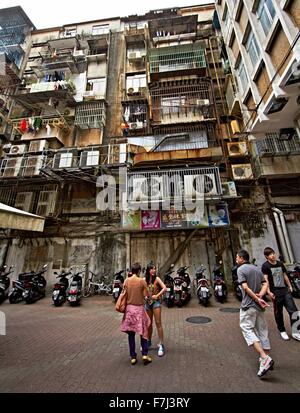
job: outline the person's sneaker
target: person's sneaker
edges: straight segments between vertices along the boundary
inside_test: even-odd
[[[165,353],[165,349],[164,345],[160,344],[159,346],[158,344],[158,355],[159,357],[163,357]]]
[[[274,370],[274,369],[273,365],[272,365],[269,370]],[[259,358],[259,365],[260,363],[263,359],[261,358]]]
[[[292,338],[298,341],[300,341],[300,333],[294,333],[293,335],[292,333]]]
[[[260,378],[264,376],[274,365],[274,362],[270,356],[265,357],[267,358],[261,360],[260,363],[259,370],[257,374]]]
[[[136,358],[132,358],[131,361],[131,365],[136,365],[137,363],[137,359]]]
[[[289,339],[289,337],[285,331],[284,332],[280,332],[281,338],[284,340],[288,341]]]
[[[146,365],[152,362],[152,358],[149,356],[143,356],[142,358],[144,365]]]

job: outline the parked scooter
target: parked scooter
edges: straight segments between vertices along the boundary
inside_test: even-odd
[[[68,295],[67,299],[70,305],[72,306],[76,306],[80,305],[81,298],[82,294],[82,278],[81,274],[83,274],[83,272],[79,272],[72,276],[72,281],[70,286],[68,290]]]
[[[237,273],[238,267],[236,264],[232,269],[232,279],[234,291],[235,295],[239,301],[242,301],[243,295],[242,288],[238,281],[238,277]]]
[[[214,282],[213,286],[214,290],[214,294],[215,298],[218,302],[223,303],[226,301],[228,293],[227,287],[225,281],[224,275],[221,271],[221,270],[220,266],[215,266],[214,270],[213,271],[213,278]]]
[[[9,301],[11,304],[15,304],[23,300],[23,294],[27,288],[30,288],[30,282],[35,274],[35,272],[32,271],[19,274],[18,279],[19,280],[13,280],[12,284],[12,288],[9,294]]]
[[[287,274],[290,280],[292,287],[293,291],[292,292],[293,297],[298,298],[300,298],[300,264],[298,263],[297,262],[293,270],[289,271],[287,271]]]
[[[29,284],[25,289],[25,291],[23,291],[23,299],[26,303],[27,304],[31,304],[45,297],[46,293],[46,287],[47,283],[46,280],[43,275],[47,270],[48,265],[44,265],[42,270],[38,272],[34,273],[34,274],[28,284]]]
[[[174,279],[174,304],[178,306],[179,307],[181,307],[189,302],[191,298],[191,282],[189,274],[186,272],[189,267],[185,266],[184,267],[180,267],[177,271],[177,275]]]
[[[197,284],[197,295],[199,302],[199,304],[203,304],[206,308],[207,307],[212,294],[211,294],[208,282],[204,273],[205,269],[203,265],[201,265],[201,266],[196,272],[195,277]]]
[[[59,278],[59,282],[55,283],[54,287],[53,288],[52,299],[55,306],[56,307],[62,306],[66,301],[67,297],[67,292],[69,285],[69,281],[67,277],[67,276],[71,274],[71,272],[68,272],[62,271],[61,274],[55,278]],[[57,274],[56,272],[53,274]]]
[[[115,302],[117,302],[118,299],[121,292],[123,288],[123,285],[125,280],[123,274],[125,271],[126,270],[121,270],[123,271],[118,272],[114,275],[113,288],[113,297]]]
[[[12,272],[13,270],[11,266],[8,270],[6,265],[1,268],[0,275],[0,304],[1,304],[7,299],[9,294],[10,280],[9,276]]]
[[[174,291],[174,279],[171,274],[174,273],[173,267],[176,265],[172,264],[167,272],[165,273],[164,278],[164,283],[166,286],[167,290],[163,297],[163,299],[169,309],[171,307],[174,305],[175,296]]]

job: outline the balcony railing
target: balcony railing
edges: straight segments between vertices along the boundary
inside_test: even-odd
[[[277,133],[272,133],[266,134],[266,137],[262,139],[256,141],[254,144],[256,148],[257,152],[260,157],[269,156],[285,156],[291,154],[300,154],[300,140],[295,130],[295,134],[288,140],[284,140],[280,139],[280,135]]]
[[[206,62],[204,52],[202,48],[196,45],[179,45],[175,47],[167,47],[149,50],[149,54],[150,74],[157,73],[163,73],[177,71],[183,71],[193,69],[197,69],[206,68]]]

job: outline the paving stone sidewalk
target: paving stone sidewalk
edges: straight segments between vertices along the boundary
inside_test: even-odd
[[[220,312],[221,308],[239,308],[239,302],[231,295],[227,303],[218,305],[212,296],[210,308],[201,307],[194,297],[186,308],[163,308],[163,324],[165,333],[166,355],[160,359],[157,355],[157,348],[152,349],[153,363],[145,367],[140,361],[136,366],[131,366],[128,351],[127,336],[119,331],[122,316],[115,311],[111,297],[96,296],[83,299],[81,307],[73,308],[66,304],[60,308],[52,307],[50,296],[32,305],[21,303],[12,306],[7,302],[1,305],[0,310],[6,315],[7,336],[0,336],[0,393],[198,393],[300,393],[300,342],[293,340],[286,342],[281,339],[277,332],[271,308],[267,313],[273,357],[276,363],[274,371],[269,373],[261,380],[257,379],[258,359],[254,352],[247,348],[239,327],[239,312]],[[189,317],[209,317],[213,321],[208,324],[193,324],[186,321]],[[153,343],[157,344],[156,330],[154,330]],[[290,333],[288,318],[286,318],[287,331]],[[296,300],[296,304],[300,310],[300,300]]]

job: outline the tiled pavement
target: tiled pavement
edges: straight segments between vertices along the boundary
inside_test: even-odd
[[[130,365],[128,351],[127,336],[119,331],[122,316],[115,311],[111,297],[92,297],[82,300],[82,305],[78,308],[73,308],[66,304],[61,308],[53,308],[50,296],[30,306],[20,303],[12,306],[7,302],[1,305],[0,310],[5,313],[7,321],[7,336],[0,336],[0,393],[7,393],[229,393],[233,392],[252,393],[281,393],[300,392],[300,342],[293,340],[285,342],[280,338],[276,329],[271,308],[267,312],[273,356],[276,364],[274,371],[269,373],[261,380],[257,379],[258,360],[253,350],[248,349],[241,334],[238,322],[239,314],[219,312],[220,308],[238,308],[239,304],[232,295],[226,304],[217,304],[212,297],[210,307],[206,308],[200,306],[195,298],[184,308],[163,308],[163,322],[165,334],[166,354],[163,358],[158,358],[156,349],[149,351],[154,360],[152,364],[145,366],[140,362],[135,366]],[[206,316],[212,319],[211,324],[201,325],[188,323],[186,319],[195,316]],[[287,317],[286,318],[287,331],[291,333]],[[157,343],[156,330],[152,342]],[[300,310],[300,300],[295,301]]]

